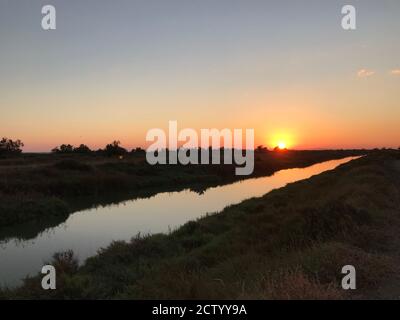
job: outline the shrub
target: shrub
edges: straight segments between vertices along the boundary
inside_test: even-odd
[[[53,149],[52,150],[53,153],[72,153],[74,148],[72,145],[69,144],[65,145],[67,144],[63,144],[59,147],[57,147]]]
[[[107,145],[104,151],[109,156],[119,155],[123,155],[127,153],[127,150],[124,148],[120,147],[120,141],[113,141],[112,143]]]
[[[24,145],[22,141],[20,140],[16,140],[14,141],[5,137],[0,140],[0,156],[5,155],[12,155],[19,154],[22,152],[22,148]]]

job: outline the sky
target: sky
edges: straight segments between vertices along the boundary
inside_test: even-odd
[[[63,143],[77,144],[85,143],[94,149],[118,139],[127,148],[146,147],[145,137],[148,130],[154,128],[167,129],[169,120],[177,120],[179,128],[255,129],[255,145],[275,146],[279,141],[285,141],[288,147],[299,149],[400,147],[400,45],[399,41],[400,19],[400,0],[348,0],[344,1],[296,0],[178,0],[80,0],[0,0],[0,136],[23,140],[26,151],[47,151]],[[347,4],[353,4],[357,11],[357,30],[345,31],[341,26],[341,7]],[[42,7],[48,3],[56,8],[57,30],[46,31],[41,28]]]

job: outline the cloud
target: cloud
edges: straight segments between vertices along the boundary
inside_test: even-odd
[[[390,73],[392,73],[390,74],[396,76],[400,76],[400,69],[394,69],[393,70],[392,69]]]
[[[375,73],[375,71],[364,69],[362,69],[358,71],[357,76],[361,78],[369,77],[374,75]]]

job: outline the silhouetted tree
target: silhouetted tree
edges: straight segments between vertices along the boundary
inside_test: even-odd
[[[137,148],[132,149],[131,153],[137,153],[135,154],[145,153],[145,150],[139,147],[135,147]]]
[[[73,152],[76,153],[90,153],[91,151],[91,150],[87,145],[81,144],[80,145],[80,146],[73,149]]]
[[[120,141],[114,141],[110,144],[106,145],[104,152],[109,156],[118,155],[122,155],[127,153],[127,151],[125,148],[121,147],[120,146]]]
[[[262,145],[261,145],[257,147],[256,151],[259,152],[264,152],[268,151],[267,147],[265,147]]]
[[[69,144],[65,145],[67,144],[63,144],[59,147],[57,147],[53,149],[52,150],[53,153],[64,153],[62,154],[68,153],[72,153],[74,149],[75,148],[71,145]]]
[[[22,141],[20,140],[16,140],[14,141],[5,137],[0,140],[0,156],[2,155],[6,155],[19,154],[22,152],[22,148],[24,145]]]
[[[282,150],[279,146],[276,146],[273,150],[276,152],[283,151],[287,151],[287,148],[283,148]]]

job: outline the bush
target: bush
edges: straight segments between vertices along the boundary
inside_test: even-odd
[[[91,150],[87,145],[81,144],[80,146],[73,149],[73,152],[76,153],[90,153],[91,151]]]
[[[72,153],[74,148],[72,145],[69,144],[65,145],[67,144],[63,144],[59,147],[57,147],[53,149],[52,150],[53,153]]]
[[[22,141],[20,140],[13,141],[13,140],[3,137],[0,141],[0,156],[5,155],[12,155],[19,154],[22,152],[22,148],[24,145]]]
[[[127,150],[124,148],[120,147],[120,141],[113,141],[112,143],[107,145],[104,151],[108,156],[112,156],[117,155],[115,156],[122,155],[123,155],[127,153]]]

